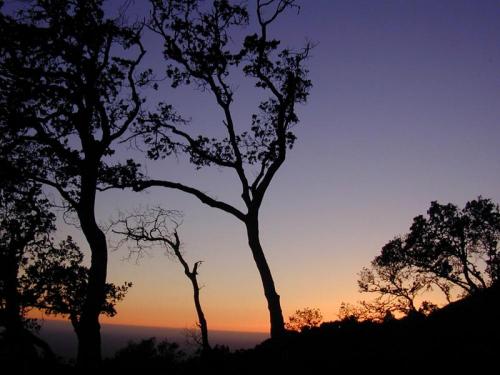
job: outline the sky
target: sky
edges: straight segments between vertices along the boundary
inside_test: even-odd
[[[314,0],[302,1],[300,14],[291,11],[270,27],[270,33],[285,45],[301,47],[307,39],[315,43],[308,65],[313,86],[307,104],[299,108],[300,123],[295,129],[297,142],[270,186],[261,211],[261,240],[279,293],[285,318],[304,307],[320,308],[325,320],[335,320],[341,302],[355,302],[369,297],[357,293],[357,273],[377,255],[385,243],[408,230],[413,217],[425,213],[432,200],[460,205],[481,195],[500,203],[500,1],[430,0],[407,1]],[[198,279],[202,282],[201,298],[210,329],[266,332],[269,328],[267,307],[258,273],[248,246],[243,225],[228,214],[205,206],[194,198],[181,192],[155,188],[143,193],[110,190],[98,196],[97,216],[104,225],[121,212],[160,204],[166,208],[181,210],[185,216],[179,231],[188,262],[203,260]],[[196,318],[189,281],[178,264],[158,249],[140,260],[126,260],[128,249],[123,247],[110,253],[108,280],[117,283],[131,281],[134,285],[123,302],[117,306],[118,315],[101,321],[122,324],[186,328],[195,326]],[[213,196],[241,206],[236,174],[212,168],[197,171],[181,158],[151,163],[122,144],[118,156],[138,156],[151,178],[165,178],[194,186]],[[208,132],[220,126],[222,118],[211,95],[188,88],[172,90],[162,83],[159,91],[148,96],[148,105],[164,100],[175,105],[179,112],[191,119],[193,128]],[[252,82],[237,81],[235,114],[242,128],[248,125],[250,116],[262,92],[252,89]],[[145,63],[161,74],[163,68],[158,40],[147,34],[145,40],[148,51]],[[76,229],[60,224],[61,233],[74,235],[86,249],[85,242]],[[138,0],[129,8],[132,14],[145,14],[144,2]]]

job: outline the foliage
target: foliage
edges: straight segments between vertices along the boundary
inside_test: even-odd
[[[50,210],[51,205],[42,192],[40,184],[25,180],[13,167],[12,164],[5,159],[0,159],[0,253],[2,257],[7,256],[12,253],[17,254],[22,260],[23,254],[26,250],[46,241],[48,236],[55,228],[54,224],[55,216]],[[5,265],[5,261],[0,264]]]
[[[113,366],[115,371],[125,371],[125,373],[131,373],[134,371],[163,371],[175,369],[184,358],[186,354],[180,349],[178,344],[163,340],[157,343],[155,338],[150,338],[135,342],[130,342],[123,348],[117,351],[113,359]]]
[[[454,289],[459,288],[462,294],[471,294],[488,287],[498,282],[500,258],[499,248],[500,232],[500,208],[490,200],[479,197],[475,200],[469,201],[462,210],[452,204],[442,205],[436,202],[432,202],[426,217],[422,215],[415,217],[409,233],[395,238],[384,246],[380,255],[373,260],[370,268],[365,268],[361,271],[358,283],[361,292],[374,293],[379,294],[374,303],[383,306],[392,311],[398,311],[406,314],[417,311],[426,312],[436,308],[430,301],[424,301],[419,308],[414,301],[417,297],[436,288],[442,292],[449,301],[457,295]]]
[[[71,237],[67,237],[56,246],[54,245],[39,250],[30,261],[20,282],[23,288],[34,298],[33,306],[43,310],[50,315],[62,315],[68,317],[72,323],[76,327],[80,319],[83,309],[89,276],[89,268],[83,265],[83,254]],[[115,305],[124,298],[132,283],[127,282],[120,286],[110,283],[106,283],[105,288],[106,297],[100,312],[111,317],[116,314]]]
[[[36,327],[36,323],[24,317],[25,313],[31,304],[33,299],[27,291],[19,287],[19,277],[24,271],[28,262],[40,249],[48,246],[50,242],[50,235],[55,228],[54,224],[55,216],[50,211],[50,204],[43,194],[40,185],[23,179],[6,159],[1,159],[0,166],[0,325],[9,328],[22,322],[23,326],[28,329]]]
[[[161,103],[157,111],[148,113],[141,117],[134,128],[134,135],[130,137],[144,142],[148,157],[155,160],[164,158],[173,153],[185,154],[196,168],[211,166],[229,169],[234,172],[241,187],[241,195],[246,212],[231,204],[211,197],[199,189],[172,181],[139,178],[135,181],[123,181],[123,187],[132,187],[136,192],[155,186],[181,190],[196,197],[203,203],[231,214],[246,224],[249,244],[260,275],[270,315],[272,337],[284,334],[284,323],[279,296],[276,291],[272,275],[261,245],[259,235],[259,211],[270,183],[285,160],[287,152],[294,145],[295,135],[292,128],[299,122],[296,106],[306,102],[311,84],[305,64],[311,48],[308,42],[302,50],[281,49],[279,40],[268,38],[269,26],[285,11],[296,6],[294,0],[284,0],[256,1],[256,13],[257,33],[254,29],[239,41],[232,36],[244,34],[248,26],[249,13],[245,4],[231,3],[226,0],[217,0],[207,7],[197,0],[152,0],[153,10],[149,26],[164,42],[163,54],[166,62],[165,70],[172,86],[188,85],[212,94],[218,109],[222,112],[221,132],[210,127],[209,134],[199,131],[197,135],[186,126],[190,124],[169,104]],[[235,85],[243,78],[248,78],[263,96],[249,120],[240,124],[234,115]]]
[[[337,315],[340,321],[345,322],[374,322],[381,323],[395,318],[394,311],[398,310],[392,305],[391,301],[387,302],[382,300],[369,301],[359,301],[358,303],[354,304],[342,302]]]
[[[300,331],[307,330],[314,327],[318,327],[322,321],[323,317],[319,308],[311,308],[307,307],[303,309],[299,309],[295,311],[294,315],[290,316],[286,328],[293,331]]]
[[[361,292],[366,293],[375,293],[379,295],[371,302],[362,302],[364,308],[371,309],[377,318],[386,311],[403,313],[405,315],[418,310],[416,298],[420,295],[431,290],[431,285],[440,281],[417,272],[414,267],[403,266],[400,264],[391,264],[383,267],[373,262],[371,268],[363,268],[359,275],[358,285]],[[446,284],[441,284],[445,288]]]
[[[275,5],[272,0],[266,4],[258,2],[258,17],[262,34],[248,34],[239,48],[229,36],[248,25],[249,15],[245,6],[231,4],[227,1],[214,1],[211,9],[207,11],[201,8],[198,1],[155,0],[151,28],[165,40],[164,56],[167,62],[166,70],[173,87],[193,84],[203,90],[211,90],[224,113],[227,137],[220,139],[203,135],[191,136],[174,123],[183,126],[187,122],[177,115],[171,106],[162,103],[159,111],[143,119],[137,132],[144,136],[144,141],[150,146],[148,154],[153,159],[164,157],[177,149],[189,154],[192,163],[199,168],[213,164],[235,169],[242,179],[244,173],[243,164],[260,164],[260,173],[252,188],[256,189],[268,170],[272,170],[283,157],[286,147],[292,148],[295,138],[290,128],[299,121],[295,109],[295,104],[305,102],[311,85],[303,64],[309,53],[310,44],[301,51],[286,49],[278,51],[279,41],[274,39],[267,40],[267,27],[278,15],[293,5],[293,1],[279,2],[269,20],[264,18],[264,13]],[[252,115],[252,127],[238,134],[230,109],[234,99],[234,92],[230,78],[235,74],[233,69],[241,66],[242,73],[255,81],[255,86],[269,91],[272,96],[260,103],[258,112]]]
[[[36,321],[25,316],[33,308],[41,309],[51,315],[64,315],[70,317],[72,322],[78,321],[82,311],[90,269],[82,265],[84,255],[70,236],[55,246],[52,236],[55,230],[55,216],[51,211],[52,206],[42,192],[41,185],[19,175],[7,160],[3,160],[2,165],[0,185],[0,275],[0,310],[5,311],[10,297],[16,301],[19,317],[27,330],[37,329]],[[116,312],[114,307],[117,302],[123,299],[131,283],[126,283],[121,286],[106,283],[106,298],[101,310],[105,315],[113,316]],[[9,297],[8,285],[13,285],[15,295]]]
[[[135,69],[144,53],[136,29],[119,26],[119,21],[105,19],[101,0],[81,1],[36,1],[31,7],[20,10],[15,19],[1,13],[1,34],[0,83],[3,89],[0,98],[0,128],[4,136],[2,140],[2,151],[30,160],[31,165],[25,164],[26,171],[36,178],[56,188],[71,206],[78,206],[82,187],[82,173],[98,168],[100,175],[105,176],[110,167],[101,159],[114,153],[111,144],[122,136],[138,113],[140,102],[136,88]],[[124,51],[139,49],[139,56],[135,59],[122,58]]]
[[[105,236],[97,224],[95,216],[96,191],[109,188],[109,174],[137,169],[137,165],[132,160],[123,165],[112,165],[109,157],[113,155],[115,145],[125,134],[138,115],[142,102],[137,89],[149,81],[149,72],[138,74],[137,69],[145,53],[139,39],[141,27],[125,27],[122,19],[110,19],[105,16],[102,0],[60,0],[54,1],[36,0],[11,15],[0,12],[0,128],[0,156],[8,155],[25,177],[52,187],[57,190],[68,210],[76,213],[83,233],[88,241],[92,256],[86,295],[78,296],[84,300],[79,338],[78,360],[82,367],[96,367],[100,359],[100,338],[98,317],[106,298],[107,246]]]

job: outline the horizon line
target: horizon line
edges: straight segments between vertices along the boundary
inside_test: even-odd
[[[188,327],[176,327],[153,325],[135,324],[131,324],[108,322],[99,322],[100,325],[132,327],[143,328],[157,328],[161,329],[184,330],[188,330],[193,329]],[[208,329],[213,332],[236,333],[257,334],[264,334],[270,336],[270,332],[260,331],[234,330],[223,329]],[[53,322],[58,322],[65,323],[71,325],[71,323],[69,320],[62,318],[37,318],[42,324],[46,321]]]

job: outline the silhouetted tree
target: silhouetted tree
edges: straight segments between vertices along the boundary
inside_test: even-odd
[[[374,321],[380,321],[380,315],[377,311],[374,316],[374,310],[367,311],[364,307],[359,304],[354,304],[350,303],[342,302],[339,308],[339,311],[337,315],[340,321],[345,322],[351,322]]]
[[[307,308],[297,310],[293,315],[289,317],[289,321],[286,325],[286,329],[294,331],[301,331],[309,329],[314,327],[318,327],[322,321],[323,317],[319,309],[317,308]]]
[[[500,259],[499,247],[500,233],[500,208],[490,200],[480,197],[467,203],[462,210],[452,204],[442,205],[436,202],[432,202],[426,217],[422,215],[415,217],[409,233],[392,240],[382,248],[382,253],[374,259],[370,268],[364,268],[360,274],[359,284],[361,292],[372,292],[380,294],[379,300],[386,297],[386,302],[392,299],[398,310],[406,313],[419,310],[415,304],[416,296],[435,287],[441,290],[450,302],[452,298],[452,288],[459,287],[466,296],[498,282]],[[423,312],[435,307],[428,302],[419,308]]]
[[[368,301],[364,300],[353,303],[348,303],[342,302],[337,315],[341,321],[368,322],[373,322],[380,323],[395,318],[395,314],[403,311],[406,315],[408,313],[406,309],[402,309],[399,301],[392,298],[378,298]],[[411,312],[415,312],[412,309]]]
[[[182,216],[179,211],[167,210],[160,207],[149,209],[142,213],[137,213],[123,217],[115,223],[113,231],[115,233],[124,235],[126,239],[133,242],[135,246],[131,251],[138,252],[139,256],[153,244],[158,243],[166,250],[167,254],[173,254],[182,266],[184,273],[190,281],[192,285],[194,302],[198,318],[198,323],[201,334],[201,347],[205,352],[210,350],[208,334],[208,325],[200,301],[200,287],[197,279],[198,271],[201,261],[196,261],[192,267],[187,263],[181,250],[181,242],[177,230],[179,226]]]
[[[20,280],[20,286],[32,297],[31,307],[35,307],[50,315],[62,315],[69,319],[75,330],[79,329],[87,291],[90,273],[90,269],[82,264],[84,257],[80,249],[70,236],[56,245],[39,248],[27,262],[24,273]],[[105,299],[99,311],[108,316],[116,315],[115,305],[124,298],[132,283],[127,282],[120,286],[110,283],[105,283]]]
[[[50,234],[55,228],[54,223],[55,217],[50,211],[50,205],[47,199],[42,194],[40,185],[26,180],[4,159],[0,159],[0,325],[6,330],[2,333],[7,345],[7,357],[19,366],[23,363],[27,365],[29,358],[35,355],[33,345],[39,347],[43,350],[46,357],[54,357],[50,347],[42,340],[31,332],[32,323],[25,315],[27,308],[31,307],[33,298],[21,285],[20,279],[23,274],[29,259],[41,249],[47,247],[50,242]]]
[[[372,311],[373,315],[379,317],[384,315],[387,311],[402,313],[406,315],[412,313],[417,312],[419,308],[416,298],[422,294],[431,290],[433,285],[437,285],[443,290],[449,291],[449,284],[432,275],[418,272],[415,268],[404,264],[398,263],[387,264],[383,266],[374,261],[370,268],[363,268],[359,275],[358,284],[360,292],[365,293],[373,293],[378,294],[374,301],[369,302],[365,301],[360,302],[362,308]]]
[[[141,103],[137,90],[138,85],[147,80],[147,74],[136,77],[136,69],[145,52],[139,40],[139,30],[121,26],[119,20],[106,19],[101,0],[61,0],[45,1],[34,1],[14,16],[0,14],[0,129],[1,134],[0,153],[30,159],[22,173],[26,176],[56,189],[72,211],[76,213],[92,254],[87,288],[77,329],[78,341],[78,362],[81,368],[97,368],[101,358],[101,349],[99,316],[106,294],[107,249],[105,236],[97,224],[94,211],[96,194],[104,177],[115,172],[121,166],[110,166],[106,160],[114,152],[112,147],[127,130],[138,114]],[[128,161],[127,170],[135,168],[135,163]]]
[[[288,8],[296,7],[294,0],[256,0],[257,32],[247,35],[239,47],[230,37],[248,25],[249,18],[247,10],[243,5],[234,5],[225,0],[215,0],[211,6],[199,6],[199,2],[194,0],[154,0],[150,28],[163,38],[167,73],[174,87],[181,85],[193,85],[197,88],[211,92],[217,105],[223,114],[222,128],[225,134],[222,138],[216,138],[217,130],[213,130],[210,136],[191,134],[184,129],[185,121],[177,115],[171,106],[163,104],[157,113],[144,117],[141,125],[136,128],[136,135],[141,135],[149,147],[148,156],[154,159],[163,158],[173,152],[185,152],[196,167],[215,166],[234,170],[241,187],[241,197],[246,209],[246,213],[231,204],[213,198],[196,188],[172,181],[151,179],[136,182],[133,187],[138,191],[157,186],[180,190],[196,197],[206,205],[225,211],[243,222],[246,228],[248,242],[260,275],[269,311],[272,337],[280,336],[285,332],[280,300],[260,239],[259,228],[259,214],[265,194],[272,180],[285,160],[287,152],[294,144],[296,138],[291,128],[300,121],[295,111],[297,103],[305,103],[311,86],[304,64],[311,46],[307,44],[303,50],[278,49],[280,41],[269,37],[269,26]],[[237,80],[247,77],[255,82],[255,86],[269,95],[261,101],[256,112],[252,115],[250,128],[241,132],[242,126],[234,119],[232,106],[235,100],[235,91],[230,79]]]

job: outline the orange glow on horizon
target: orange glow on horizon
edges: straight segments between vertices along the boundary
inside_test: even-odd
[[[195,321],[190,325],[179,321],[173,324],[166,322],[165,318],[160,319],[159,317],[147,318],[142,318],[132,319],[126,313],[121,315],[117,314],[116,316],[112,317],[101,315],[99,319],[100,324],[142,327],[159,328],[188,329],[197,329]],[[209,330],[218,331],[239,332],[262,333],[266,333],[269,331],[268,327],[258,324],[241,326],[241,328],[222,323],[209,325]],[[28,318],[41,320],[41,322],[46,321],[64,321],[69,323],[69,321],[66,317],[59,315],[48,315],[39,310],[32,310],[27,315]]]

